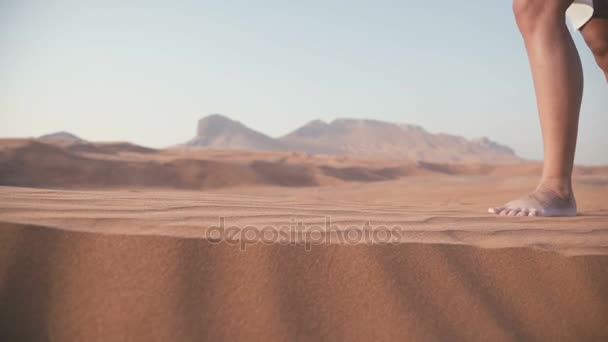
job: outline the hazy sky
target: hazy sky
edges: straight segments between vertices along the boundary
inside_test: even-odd
[[[467,0],[407,1],[284,1],[204,1],[96,1],[90,0],[56,1],[0,0],[0,136],[35,136],[64,129],[91,140],[127,140],[156,148],[186,141],[194,135],[197,120],[208,113],[222,113],[272,136],[279,136],[314,118],[362,117],[421,125],[431,132],[444,132],[470,137],[486,136],[513,147],[521,157],[541,158],[542,148],[531,80],[523,45],[512,17],[510,1]],[[574,36],[584,64],[586,83],[577,159],[578,163],[608,163],[608,86],[577,32]]]

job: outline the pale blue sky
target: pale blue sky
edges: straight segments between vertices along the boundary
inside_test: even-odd
[[[362,117],[421,125],[431,132],[445,132],[470,137],[486,136],[515,148],[520,156],[538,159],[543,154],[531,80],[521,39],[513,22],[510,1],[467,0],[407,1],[233,1],[96,1],[90,0],[56,1],[0,0],[0,136],[34,136],[65,129],[90,140],[126,140],[157,148],[185,141],[193,136],[197,119],[209,113],[223,113],[271,136],[279,136],[314,118]],[[577,32],[574,36],[583,61],[586,81],[577,163],[608,163],[608,134],[608,86]]]

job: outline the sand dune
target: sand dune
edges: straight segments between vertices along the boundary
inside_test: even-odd
[[[574,218],[497,218],[484,213],[486,203],[500,201],[531,186],[535,179],[527,177],[506,180],[484,176],[432,176],[366,183],[354,182],[331,186],[296,188],[271,186],[233,187],[204,191],[150,190],[58,190],[0,187],[0,340],[15,341],[55,340],[60,341],[222,341],[245,340],[284,341],[389,341],[402,340],[435,341],[452,340],[485,341],[563,340],[600,341],[608,339],[608,227],[607,186],[577,181],[582,215]],[[389,226],[392,240],[369,233],[380,231]]]
[[[535,162],[496,165],[482,164],[455,164],[365,159],[340,156],[314,155],[292,152],[206,151],[177,149],[157,150],[126,143],[101,143],[79,142],[68,144],[48,144],[33,140],[0,140],[0,185],[11,186],[76,189],[81,188],[166,188],[200,190],[242,186],[269,185],[296,187],[327,185],[355,182],[368,182],[385,181],[414,176],[450,175],[459,176],[484,175],[535,176],[540,173],[540,164]],[[578,167],[576,173],[590,177],[608,175],[608,167]]]
[[[438,243],[471,245],[484,248],[526,247],[555,252],[566,255],[608,254],[608,208],[605,203],[608,185],[587,184],[578,182],[580,215],[573,218],[498,218],[486,213],[487,203],[499,203],[532,186],[535,179],[529,178],[502,182],[494,178],[467,177],[416,177],[393,181],[318,187],[292,188],[261,186],[219,189],[205,192],[164,190],[59,190],[0,187],[0,221],[54,227],[66,230],[135,235],[163,235],[202,239],[208,238],[210,229],[220,225],[220,219],[224,218],[225,227],[252,227],[259,231],[267,227],[292,234],[297,223],[302,223],[303,234],[291,237],[289,241],[311,240],[308,230],[322,230],[320,243],[344,243],[344,234],[352,229],[360,231],[391,230],[390,240],[370,236],[364,243],[392,242],[399,243]],[[236,236],[233,240],[267,241],[261,233],[250,237]],[[484,189],[495,186],[498,192],[490,193]]]
[[[0,229],[0,336],[3,341],[201,341],[261,340],[266,341],[381,341],[426,340],[509,341],[542,340],[602,341],[608,337],[608,255],[572,257],[520,248],[488,249],[440,244],[411,243],[394,245],[318,245],[307,251],[303,245],[252,245],[242,252],[237,245],[211,244],[208,240],[159,236],[112,235],[59,230],[41,227],[3,224]]]
[[[279,163],[253,160],[246,163],[240,163],[195,159],[175,159],[167,161],[157,161],[152,157],[142,160],[138,158],[106,158],[104,154],[115,154],[127,152],[148,155],[154,152],[129,146],[127,151],[123,148],[118,151],[115,145],[86,145],[87,147],[73,149],[74,145],[64,148],[32,141],[8,150],[0,151],[0,184],[5,185],[62,188],[129,187],[148,187],[190,189],[201,189],[251,184],[306,186],[317,185],[310,170]]]
[[[94,149],[69,149],[73,144],[58,145],[17,139],[0,141],[0,204],[0,341],[223,341],[246,340],[275,341],[440,341],[451,340],[484,341],[560,340],[603,341],[608,339],[608,169],[604,167],[577,167],[575,180],[580,216],[568,218],[503,218],[485,214],[488,206],[502,203],[533,188],[538,177],[539,163],[521,163],[506,165],[419,163],[372,160],[301,153],[171,149],[150,151],[114,146],[102,153]]]

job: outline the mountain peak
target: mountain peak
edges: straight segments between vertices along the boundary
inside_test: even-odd
[[[280,144],[273,139],[261,133],[249,128],[243,124],[220,114],[211,114],[199,120],[195,137],[184,145],[194,147],[222,148],[229,149],[240,149],[275,150],[279,149]]]
[[[359,125],[372,124],[370,125],[377,124],[390,124],[390,123],[373,119],[351,118],[335,118],[331,123],[331,125],[357,124]]]
[[[294,136],[311,138],[322,135],[326,132],[330,125],[324,121],[319,119],[316,119],[309,122],[285,136],[284,138],[289,137],[294,137]]]
[[[215,135],[220,131],[228,130],[232,129],[247,128],[239,122],[231,119],[223,115],[219,114],[211,114],[199,119],[197,129],[197,136]]]
[[[218,113],[212,113],[200,119],[199,121],[228,121],[232,122],[235,121],[226,116]]]

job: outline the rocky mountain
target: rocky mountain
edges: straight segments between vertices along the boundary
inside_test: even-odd
[[[215,113],[200,120],[198,125],[197,136],[188,142],[185,146],[224,149],[260,150],[277,150],[339,155],[346,155],[369,158],[396,159],[405,159],[419,161],[460,163],[467,162],[490,163],[500,163],[520,160],[511,148],[484,138],[470,140],[459,136],[444,134],[433,134],[419,126],[364,119],[337,119],[328,123],[321,120],[315,120],[280,138],[273,138],[251,129],[240,123]]]
[[[197,133],[196,136],[185,144],[186,146],[225,149],[260,150],[282,150],[284,145],[280,142],[266,135],[251,129],[239,122],[218,114],[212,114],[198,121]]]

